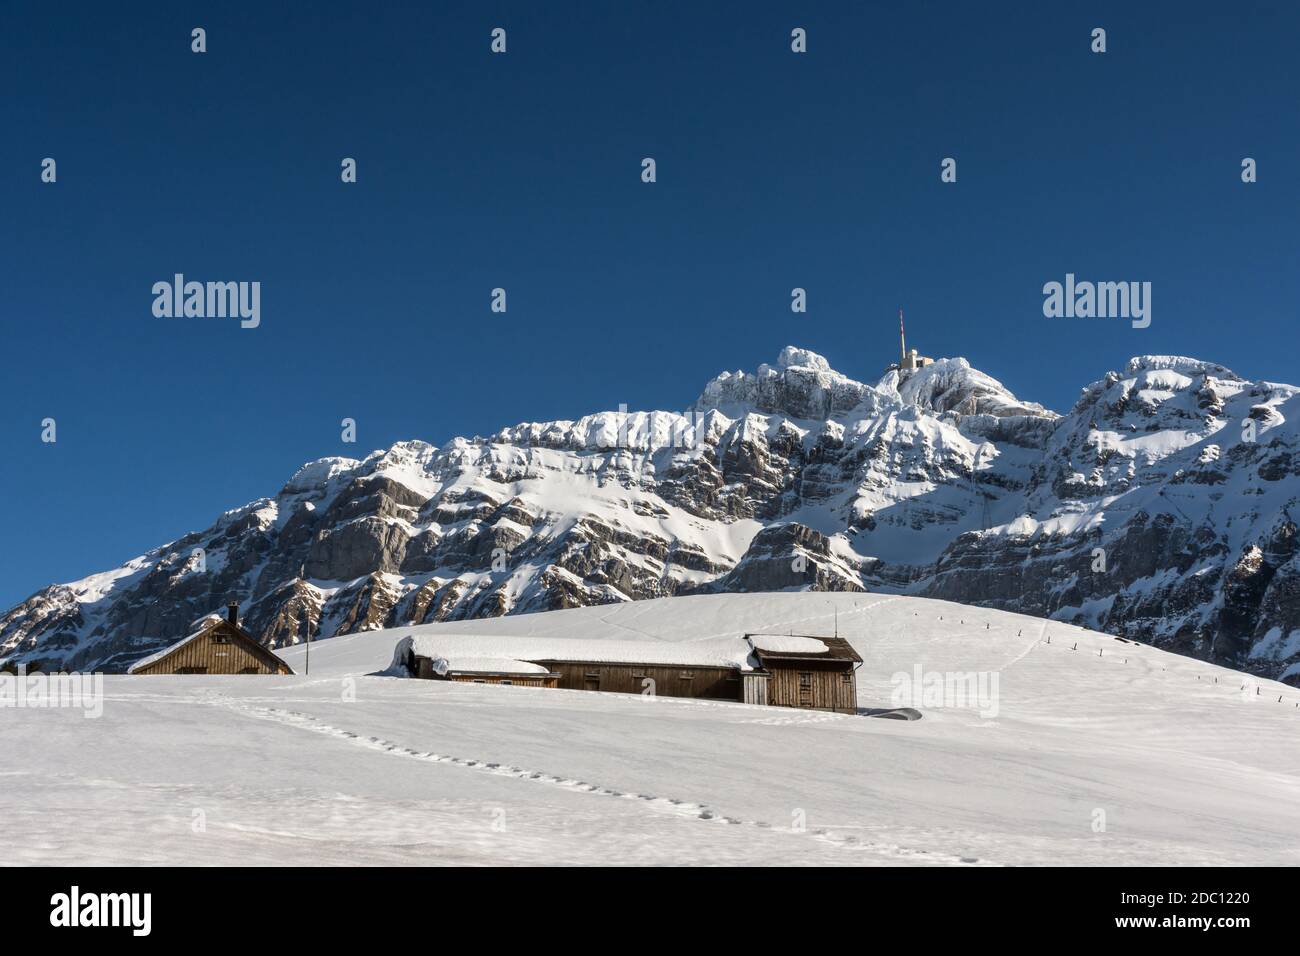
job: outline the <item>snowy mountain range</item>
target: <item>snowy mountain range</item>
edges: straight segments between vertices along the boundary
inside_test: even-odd
[[[0,661],[113,671],[185,635],[192,621],[234,599],[248,628],[273,647],[377,628],[719,591],[862,590],[928,596],[1055,618],[1300,685],[1300,565],[1295,514],[1300,493],[1300,388],[1245,380],[1219,364],[1181,357],[1143,356],[1088,386],[1065,416],[1021,399],[959,357],[911,371],[891,370],[874,385],[851,380],[814,352],[787,346],[775,365],[715,377],[687,412],[602,412],[574,421],[528,423],[437,447],[413,440],[360,459],[324,458],[301,467],[277,494],[225,513],[213,524],[101,574],[45,588],[0,617]]]

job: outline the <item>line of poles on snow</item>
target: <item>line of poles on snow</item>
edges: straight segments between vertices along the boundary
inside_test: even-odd
[[[1044,640],[1040,643],[1052,646],[1051,635],[1045,632]],[[1260,684],[1255,683],[1256,696],[1262,696],[1262,688]],[[1249,684],[1248,680],[1240,685],[1239,691],[1245,691]],[[1078,643],[1076,640],[1070,647],[1071,651],[1078,651]],[[1104,648],[1098,648],[1098,657],[1104,657]],[[1284,702],[1284,693],[1278,696],[1276,703]],[[1023,637],[1023,629],[1018,629],[1017,637]],[[1212,683],[1219,684],[1219,678],[1216,674]],[[986,621],[986,630],[991,630],[991,623]],[[1123,656],[1123,663],[1127,664],[1129,660],[1128,656]],[[1296,702],[1293,707],[1300,710],[1300,702]],[[1201,674],[1196,674],[1197,682],[1202,680]],[[960,624],[965,625],[964,619],[959,619]],[[943,621],[944,617],[939,615],[938,620]],[[919,616],[919,612],[915,612],[914,616]],[[1162,666],[1162,672],[1168,669]],[[1112,639],[1121,640],[1117,638],[1112,635]],[[1064,645],[1053,645],[1059,647]]]

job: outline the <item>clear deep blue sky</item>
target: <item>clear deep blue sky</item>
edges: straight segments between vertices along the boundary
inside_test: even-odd
[[[688,3],[303,3],[293,12],[265,3],[6,4],[0,8],[0,315],[3,332],[0,606],[43,586],[107,568],[278,488],[306,459],[363,453],[409,437],[432,441],[617,407],[683,409],[718,370],[754,367],[791,342],[823,352],[844,373],[872,380],[894,356],[896,309],[906,307],[912,343],[931,356],[963,355],[1021,395],[1065,411],[1083,386],[1138,353],[1179,353],[1218,360],[1249,377],[1296,382],[1300,15],[1295,3]],[[1153,282],[1153,325],[1140,331],[1121,321],[1043,319],[1041,286],[1070,272],[1092,279]],[[177,271],[196,279],[261,281],[262,327],[244,331],[232,320],[154,318],[150,286]],[[508,29],[508,54],[489,54],[489,31]],[[359,160],[359,183],[340,183],[341,157]],[[809,313],[789,312],[791,287],[808,289]],[[489,313],[490,289],[508,289],[507,315]],[[942,157],[958,159],[958,183],[939,183]],[[792,27],[808,29],[809,53],[790,53]],[[1240,160],[1258,159],[1260,182],[1241,184]],[[1108,29],[1108,53],[1089,52],[1092,27]],[[39,183],[41,159],[58,160],[58,183]],[[208,53],[190,53],[192,27],[207,28]],[[640,183],[642,157],[658,160],[658,183]],[[340,442],[342,417],[357,419],[358,444]],[[40,443],[42,418],[58,420],[57,444]]]

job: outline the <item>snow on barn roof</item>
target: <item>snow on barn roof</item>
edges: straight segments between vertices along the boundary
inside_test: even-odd
[[[825,653],[829,648],[822,639],[799,636],[787,635],[747,634],[746,638],[754,649],[777,653],[789,653],[808,654]]]
[[[192,623],[188,634],[179,640],[135,662],[129,666],[126,673],[131,674],[138,670],[154,663],[194,638],[214,624],[225,620],[220,614],[210,613]]]
[[[456,655],[451,659],[439,656],[433,660],[433,671],[442,676],[452,672],[463,673],[496,674],[548,674],[548,668],[532,663],[509,658],[493,657],[477,657]]]
[[[413,631],[399,641],[395,650],[394,665],[401,665],[411,651],[417,656],[444,661],[449,670],[470,670],[467,661],[487,658],[518,662],[552,661],[710,667],[732,667],[742,670],[753,670],[760,666],[753,654],[754,649],[806,654],[827,653],[828,646],[816,638],[773,635],[753,635],[744,640],[731,637],[682,642],[611,639],[584,639],[500,636]]]
[[[792,636],[751,634],[746,636],[761,664],[765,667],[777,662],[790,662],[820,659],[862,663],[862,659],[847,640],[837,637],[815,639]]]

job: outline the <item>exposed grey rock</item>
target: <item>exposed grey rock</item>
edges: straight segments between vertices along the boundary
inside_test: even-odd
[[[934,596],[1066,620],[1300,684],[1300,442],[1297,388],[1245,380],[1218,364],[1179,357],[1144,356],[1088,385],[1064,417],[1018,397],[961,359],[944,359],[914,372],[889,371],[876,385],[853,381],[812,352],[791,347],[755,373],[725,373],[709,383],[688,412],[599,413],[574,421],[517,424],[486,438],[458,438],[441,447],[406,441],[360,460],[328,457],[301,467],[276,495],[224,513],[208,528],[156,549],[107,574],[43,589],[0,617],[0,662],[117,670],[185,634],[193,620],[236,599],[247,623],[272,647],[378,627],[527,612],[716,590],[863,589]]]

